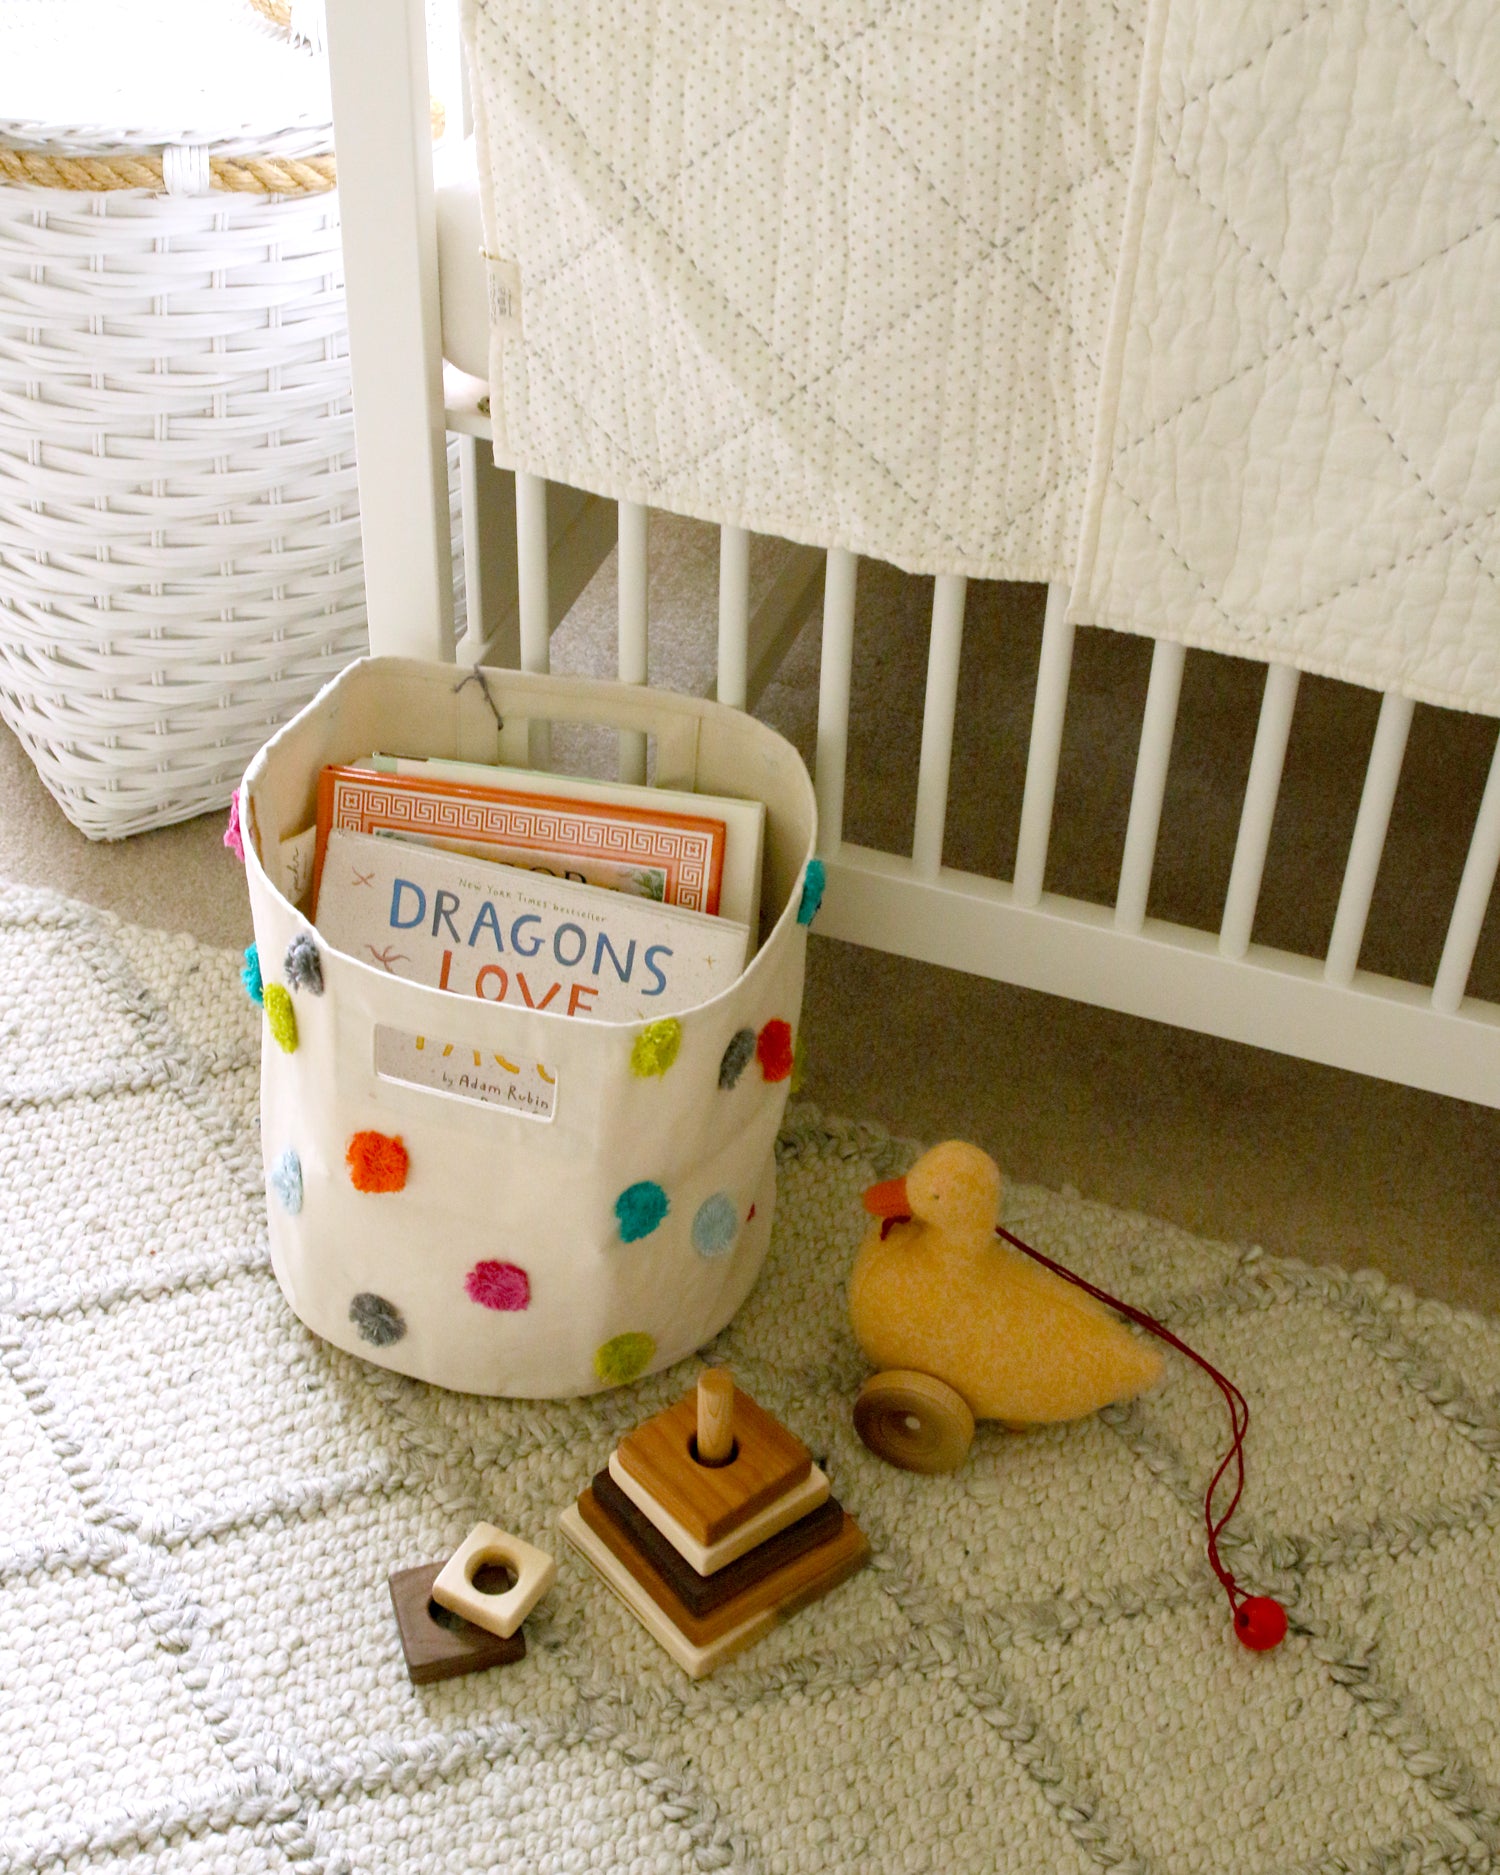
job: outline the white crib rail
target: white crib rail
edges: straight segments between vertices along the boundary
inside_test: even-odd
[[[843,834],[859,562],[850,551],[792,548],[772,596],[752,615],[749,600],[749,540],[742,529],[724,528],[721,536],[717,694],[752,708],[767,675],[809,611],[826,557],[815,777],[828,889],[819,929],[835,937],[1500,1107],[1500,1007],[1463,994],[1500,858],[1500,747],[1496,751],[1433,988],[1358,969],[1358,959],[1413,714],[1409,699],[1384,697],[1327,954],[1320,960],[1253,942],[1252,933],[1300,680],[1291,666],[1268,667],[1220,928],[1212,933],[1149,916],[1148,906],[1185,660],[1182,646],[1161,640],[1154,647],[1116,903],[1111,908],[1044,890],[1075,637],[1063,587],[1048,592],[1012,883],[942,865],[966,596],[961,577],[935,580],[912,850],[908,857],[850,843]],[[624,681],[646,681],[645,510],[621,503],[620,673]],[[519,551],[522,618],[544,618],[545,524],[531,515],[531,548]],[[631,751],[627,772],[640,772],[640,751]]]
[[[1044,890],[1074,643],[1065,589],[1048,592],[1012,883],[942,865],[966,596],[961,577],[935,580],[912,852],[908,857],[850,843],[843,834],[859,559],[837,548],[826,553],[815,779],[828,888],[819,928],[831,936],[1500,1107],[1500,1007],[1463,995],[1500,857],[1500,747],[1496,751],[1433,988],[1359,970],[1358,960],[1413,711],[1408,699],[1384,697],[1327,955],[1319,960],[1253,942],[1252,933],[1298,689],[1298,672],[1283,665],[1268,668],[1220,927],[1212,933],[1149,916],[1148,906],[1185,660],[1181,645],[1158,641],[1153,654],[1116,903],[1110,908]],[[728,527],[721,535],[717,694],[752,708],[766,676],[810,609],[824,556],[792,548],[773,600],[749,610],[749,537]],[[644,509],[620,504],[620,674],[625,681],[646,681],[647,617]],[[518,480],[518,526],[531,532],[519,551],[522,621],[547,617],[545,531]],[[522,627],[523,655],[545,660],[545,644]],[[622,750],[622,772],[642,773],[643,750]]]

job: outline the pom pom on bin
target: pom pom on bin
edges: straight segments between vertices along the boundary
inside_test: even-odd
[[[284,963],[285,974],[293,989],[303,989],[314,995],[321,995],[324,989],[321,956],[311,934],[303,932],[293,938],[287,948]]]
[[[223,837],[223,844],[243,865],[244,861],[244,851],[240,817],[239,794],[237,790],[231,798],[227,825]]]
[[[251,943],[244,951],[244,962],[240,973],[242,982],[249,997],[258,1005],[263,1005],[263,985],[257,944]]]
[[[797,915],[797,922],[804,927],[811,925],[821,905],[826,883],[825,868],[822,859],[814,858],[808,862],[804,875],[803,887]]]
[[[725,1255],[732,1249],[740,1230],[738,1208],[731,1194],[721,1190],[704,1201],[695,1214],[691,1230],[692,1243],[700,1255],[709,1258]]]
[[[682,1038],[681,1024],[674,1018],[665,1018],[650,1025],[637,1037],[632,1049],[630,1063],[631,1073],[640,1079],[665,1075],[677,1058]]]
[[[595,1352],[593,1365],[597,1377],[607,1385],[623,1385],[638,1378],[648,1367],[656,1352],[655,1340],[647,1333],[636,1331],[618,1335],[601,1345]]]
[[[285,1210],[291,1215],[299,1215],[303,1204],[303,1184],[301,1161],[296,1151],[288,1147],[279,1157],[271,1169],[269,1176],[270,1182]]]
[[[406,1183],[409,1166],[408,1154],[402,1139],[370,1130],[356,1133],[350,1140],[346,1152],[346,1161],[352,1182],[357,1189],[369,1193],[387,1193],[401,1191]]]
[[[669,1213],[670,1203],[663,1187],[652,1181],[639,1181],[624,1190],[617,1199],[614,1207],[622,1242],[638,1241],[655,1231]]]
[[[726,1091],[731,1090],[737,1085],[745,1068],[755,1053],[756,1035],[752,1029],[742,1028],[731,1037],[722,1057],[718,1077],[719,1088]]]
[[[529,1278],[525,1270],[511,1263],[486,1260],[478,1263],[470,1270],[465,1280],[465,1290],[470,1299],[482,1306],[499,1312],[517,1312],[527,1309],[530,1299]]]
[[[349,1319],[364,1340],[377,1347],[392,1346],[407,1334],[407,1325],[401,1311],[387,1299],[370,1292],[362,1292],[353,1298],[349,1311]]]
[[[779,1017],[765,1023],[759,1034],[756,1044],[756,1052],[764,1079],[773,1083],[788,1079],[793,1071],[794,1061],[793,1034],[790,1024]]]
[[[271,1034],[278,1045],[286,1053],[294,1052],[298,1042],[297,1022],[290,994],[284,985],[274,982],[263,986],[262,1000]]]

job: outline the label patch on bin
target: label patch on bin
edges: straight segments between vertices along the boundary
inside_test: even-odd
[[[557,1087],[555,1075],[543,1063],[515,1061],[493,1050],[480,1049],[469,1043],[377,1025],[374,1034],[374,1069],[380,1077],[510,1111],[538,1121],[549,1121],[554,1117]]]

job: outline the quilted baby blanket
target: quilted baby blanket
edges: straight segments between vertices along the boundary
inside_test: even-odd
[[[596,492],[888,560],[910,571],[1070,582],[1076,618],[1338,675],[1433,701],[1500,712],[1500,322],[1500,71],[1485,0],[1006,0],[468,0],[466,12],[490,281],[492,406],[499,459]]]

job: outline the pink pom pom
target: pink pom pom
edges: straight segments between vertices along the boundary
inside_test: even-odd
[[[231,799],[228,822],[223,838],[223,845],[233,852],[240,861],[244,863],[244,851],[240,820],[238,790]]]

